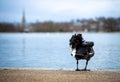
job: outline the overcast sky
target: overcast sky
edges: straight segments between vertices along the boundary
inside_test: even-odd
[[[45,21],[51,20],[54,21],[58,22],[67,21],[71,21],[69,20],[80,18],[78,19],[87,18],[94,18],[103,16],[106,17],[120,17],[120,0],[0,0],[0,22],[21,22],[22,17],[22,13],[24,9],[25,10],[26,20],[28,22]]]

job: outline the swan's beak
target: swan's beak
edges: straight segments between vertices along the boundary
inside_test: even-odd
[[[76,49],[72,49],[72,54],[75,58],[76,53]]]
[[[70,44],[71,50],[71,55],[75,57],[76,53],[76,49],[71,47],[73,46],[71,45]]]

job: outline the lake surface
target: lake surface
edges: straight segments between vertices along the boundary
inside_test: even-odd
[[[0,33],[0,68],[7,68],[5,67],[12,68],[46,68],[65,69],[75,69],[76,67],[76,62],[75,58],[70,55],[71,53],[71,51],[69,45],[69,40],[74,33]],[[87,41],[93,41],[95,45],[94,44],[95,55],[91,59],[89,62],[88,67],[90,69],[105,69],[120,70],[120,33],[83,33],[83,38]],[[84,68],[85,64],[85,60],[80,60],[79,63],[79,68]]]

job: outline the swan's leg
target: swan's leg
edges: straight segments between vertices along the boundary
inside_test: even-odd
[[[78,67],[79,61],[77,59],[77,63],[75,64],[77,64],[77,68],[76,71],[80,71]]]
[[[88,60],[86,60],[86,64],[84,70],[87,70]]]

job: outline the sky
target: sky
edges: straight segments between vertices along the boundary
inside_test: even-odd
[[[27,23],[28,22],[34,22],[41,21],[39,22],[46,21],[52,21],[59,22],[70,21],[76,19],[80,19],[87,18],[85,19],[100,17],[116,17],[114,18],[120,17],[120,0],[0,0],[0,22],[21,22],[22,18],[22,14],[24,10],[25,11],[25,15]]]

